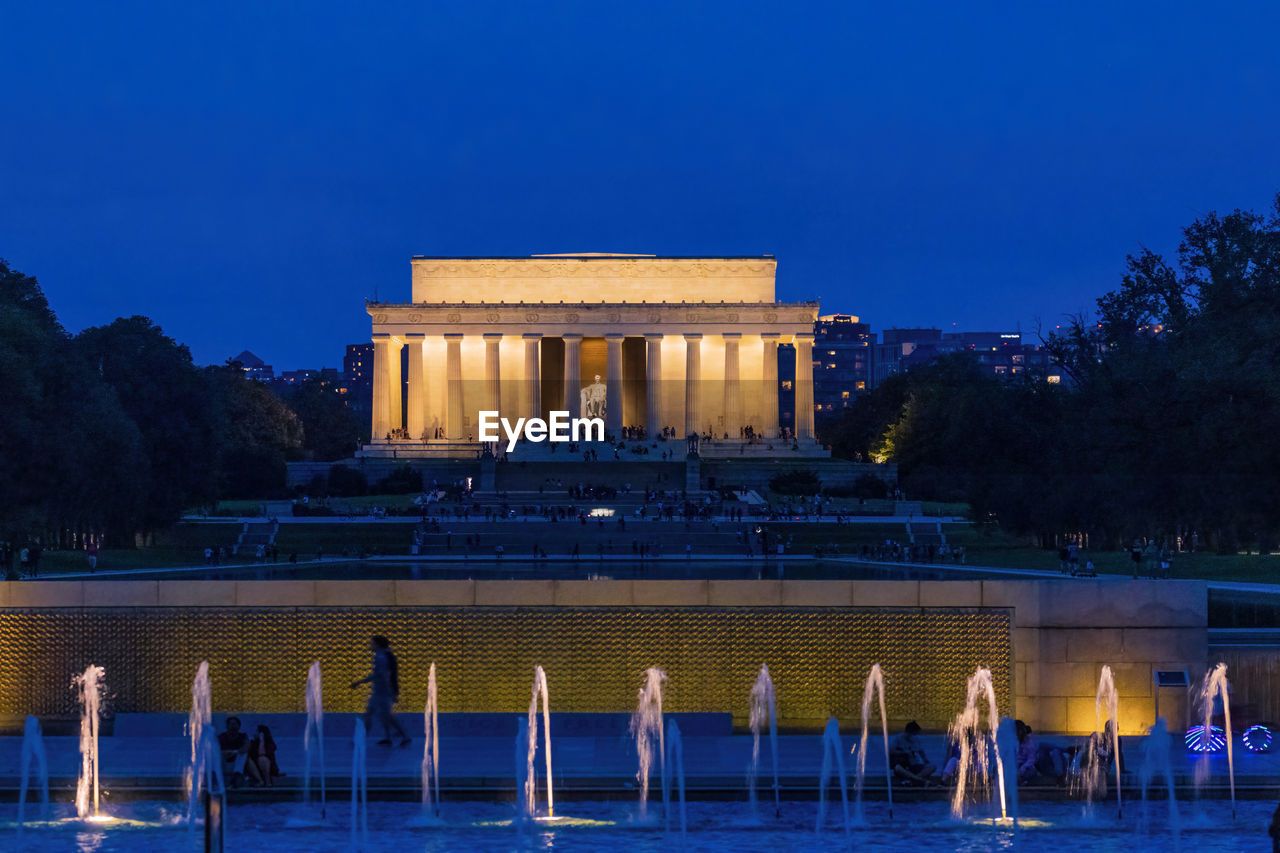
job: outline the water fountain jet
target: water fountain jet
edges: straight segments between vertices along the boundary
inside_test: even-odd
[[[422,787],[422,801],[424,812],[430,812],[433,808],[437,818],[439,814],[439,763],[438,714],[436,666],[433,661],[429,667],[427,700],[424,710],[424,747],[421,771]]]
[[[1233,739],[1230,708],[1229,685],[1227,677],[1227,664],[1220,662],[1204,676],[1199,698],[1200,708],[1203,716],[1202,743],[1207,745],[1208,740],[1212,735],[1212,722],[1215,700],[1221,699],[1224,720],[1224,731],[1228,764],[1232,819],[1236,817],[1233,750]],[[1208,776],[1210,755],[1206,748],[1202,753],[1196,769],[1195,780],[1198,788]]]
[[[1114,757],[1118,817],[1123,818],[1123,807],[1121,787],[1121,757],[1118,738],[1119,718],[1118,710],[1119,700],[1111,666],[1103,665],[1095,698],[1095,730],[1090,743],[1091,752],[1094,742],[1103,743],[1109,737],[1113,743],[1111,753]],[[1091,759],[1084,780],[1088,804],[1092,804],[1095,794],[1106,794],[1106,767]]]
[[[838,720],[832,716],[826,725],[823,735],[823,759],[819,787],[819,808],[815,831],[821,832],[826,820],[826,787],[834,765],[839,777],[845,833],[849,834],[851,827],[848,807],[847,786],[847,779],[843,757],[843,748],[840,740]]]
[[[646,670],[645,685],[638,690],[638,706],[631,719],[630,729],[635,738],[638,757],[637,780],[640,784],[639,814],[642,819],[646,816],[650,774],[656,747],[659,764],[664,807],[668,800],[669,787],[666,773],[662,702],[662,683],[667,677],[664,671],[654,666]]]
[[[81,819],[100,819],[99,748],[99,730],[102,697],[105,686],[103,679],[106,671],[101,667],[90,664],[82,674],[75,679],[81,711],[80,734],[80,750],[82,757],[82,766],[77,788],[76,800],[77,814]]]
[[[208,759],[205,749],[204,734],[211,724],[211,687],[208,661],[203,661],[199,666],[191,687],[192,704],[188,720],[188,732],[190,743],[189,765],[186,772],[186,782],[188,793],[187,823],[193,826],[200,806],[200,796],[208,771],[206,767]]]
[[[323,706],[321,669],[319,661],[314,661],[309,668],[306,683],[305,705],[307,718],[304,734],[304,802],[310,802],[310,788],[313,748],[317,756],[319,768],[321,820],[326,818],[326,780],[323,735]]]
[[[20,833],[25,823],[25,810],[33,760],[36,766],[36,779],[41,795],[41,816],[47,817],[49,809],[49,796],[47,758],[43,741],[41,725],[35,716],[28,716],[25,721],[19,771],[21,775],[17,823]]]
[[[1165,719],[1161,716],[1150,729],[1145,740],[1143,762],[1139,776],[1140,780],[1141,794],[1144,805],[1147,801],[1149,788],[1158,776],[1163,776],[1165,781],[1169,816],[1169,824],[1176,836],[1180,829],[1179,815],[1171,766],[1171,737]]]
[[[865,683],[861,707],[861,736],[860,745],[856,748],[857,760],[855,786],[856,803],[855,808],[856,819],[861,823],[862,817],[862,796],[870,731],[870,715],[873,693],[878,696],[882,730],[889,817],[893,818],[893,797],[892,774],[889,757],[889,737],[882,669],[877,663],[872,665]]]
[[[989,668],[979,667],[967,681],[966,706],[949,728],[949,736],[958,744],[960,752],[957,771],[957,780],[951,803],[952,816],[958,819],[963,817],[966,792],[969,776],[974,775],[986,785],[989,777],[989,749],[994,756],[1002,820],[1008,817],[1005,791],[1003,763],[996,737],[999,717],[992,676]],[[981,703],[984,698],[987,709],[987,730],[985,736],[981,730]]]
[[[536,774],[534,770],[534,760],[536,756],[538,724],[537,715],[538,701],[541,696],[542,706],[547,802],[547,818],[554,818],[554,805],[548,687],[546,676],[541,665],[536,665],[527,720],[527,766],[524,778],[525,812],[530,818],[536,817]]]
[[[368,823],[367,804],[367,735],[363,717],[356,717],[353,739],[351,789],[351,845],[353,850],[358,850],[367,844]]]
[[[755,810],[757,797],[756,784],[758,772],[760,749],[760,734],[766,722],[768,723],[773,777],[773,787],[775,802],[775,817],[780,817],[780,787],[778,781],[778,754],[776,702],[773,683],[767,665],[762,664],[758,677],[750,693],[749,723],[753,738],[752,759],[748,774],[748,788],[753,814]]]
[[[675,780],[679,798],[681,836],[684,838],[687,832],[687,819],[685,789],[685,779],[683,761],[683,750],[680,730],[674,718],[667,724],[666,747],[666,765],[670,767]]]

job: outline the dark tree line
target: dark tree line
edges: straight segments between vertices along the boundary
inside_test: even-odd
[[[188,351],[145,317],[124,318],[71,335],[61,326],[34,277],[25,275],[0,260],[0,537],[15,542],[37,537],[49,545],[88,534],[105,536],[108,542],[125,543],[174,523],[184,511],[225,498],[265,498],[284,490],[286,462],[310,451],[329,459],[353,449],[358,428],[339,400],[317,399],[328,391],[310,386],[295,389],[296,412],[264,386],[247,379],[238,365],[197,366]],[[313,442],[304,441],[304,427],[315,427]]]
[[[1280,194],[1269,213],[1208,214],[1185,229],[1175,260],[1147,251],[1128,258],[1128,272],[1117,289],[1098,299],[1097,319],[1078,318],[1045,342],[1066,378],[1059,386],[1025,376],[1002,380],[985,374],[965,355],[944,358],[888,380],[822,431],[838,456],[857,454],[896,461],[905,491],[920,499],[969,500],[979,518],[995,517],[1006,529],[1047,540],[1059,534],[1086,532],[1096,544],[1119,545],[1136,537],[1198,536],[1202,544],[1224,550],[1274,544],[1280,531]]]

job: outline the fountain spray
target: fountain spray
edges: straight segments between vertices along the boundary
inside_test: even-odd
[[[967,681],[966,706],[949,728],[949,736],[958,743],[960,752],[957,773],[957,781],[951,804],[952,815],[957,819],[962,818],[968,777],[972,771],[985,784],[989,778],[988,747],[994,755],[1000,801],[1002,821],[1008,817],[1004,780],[1004,769],[996,736],[999,716],[991,672],[988,668],[979,667]],[[987,711],[987,730],[984,735],[981,730],[981,708],[979,702],[986,699]]]
[[[187,770],[188,806],[187,823],[193,826],[200,803],[199,797],[207,775],[206,764],[209,759],[205,752],[204,731],[211,726],[211,687],[208,661],[203,661],[199,666],[192,684],[192,704],[188,720],[188,733],[190,741],[189,766]]]
[[[351,845],[353,850],[360,850],[367,842],[368,823],[367,808],[367,734],[363,718],[358,716],[355,723],[353,742],[351,788]]]
[[[848,807],[847,786],[847,779],[843,757],[843,748],[840,740],[838,720],[834,717],[830,717],[823,734],[823,759],[819,787],[819,809],[815,831],[821,832],[826,819],[826,787],[834,765],[839,777],[845,833],[849,834],[851,827]]]
[[[1206,743],[1211,736],[1211,728],[1215,697],[1220,697],[1224,716],[1224,729],[1228,762],[1230,791],[1232,808],[1232,820],[1236,818],[1233,753],[1233,738],[1230,709],[1229,684],[1227,678],[1227,665],[1222,662],[1205,674],[1199,699],[1203,716],[1202,742]],[[1209,753],[1206,749],[1202,755],[1195,774],[1198,785],[1208,773]]]
[[[660,771],[660,777],[665,805],[669,794],[665,760],[665,748],[663,728],[662,683],[667,677],[664,671],[654,666],[646,670],[645,684],[638,692],[638,706],[631,719],[630,728],[635,737],[639,765],[636,779],[640,784],[640,814],[642,818],[646,815],[650,773],[655,751],[655,738]]]
[[[749,769],[748,780],[749,794],[754,813],[757,796],[756,787],[760,749],[760,733],[767,721],[769,727],[769,732],[773,778],[773,788],[775,799],[775,817],[780,817],[780,788],[778,780],[778,754],[776,701],[773,684],[767,665],[762,664],[758,677],[750,693],[749,723],[753,738],[752,761]]]
[[[527,753],[527,764],[524,786],[526,806],[526,813],[532,818],[536,813],[536,774],[534,770],[534,761],[536,752],[538,727],[537,714],[538,701],[541,696],[542,708],[547,796],[548,817],[554,817],[554,808],[548,687],[546,675],[541,665],[536,665],[528,712]]]
[[[326,780],[323,735],[323,706],[321,669],[319,661],[314,661],[309,668],[306,683],[305,703],[307,719],[304,735],[304,802],[309,802],[313,746],[318,758],[320,787],[321,820],[326,818]]]
[[[80,818],[96,819],[100,817],[99,752],[99,729],[102,696],[105,686],[103,680],[105,672],[101,666],[89,665],[81,676],[75,678],[81,712],[80,739],[80,750],[82,757],[82,768],[77,787],[76,803],[77,813]]]
[[[424,747],[421,771],[422,785],[422,800],[424,811],[431,811],[434,803],[434,810],[437,818],[439,814],[439,757],[438,714],[436,664],[432,662],[429,669],[427,699],[424,711]]]
[[[21,783],[20,781],[18,816],[17,820],[20,833],[25,823],[25,809],[28,793],[32,761],[36,763],[36,776],[41,796],[42,807],[41,812],[42,816],[47,816],[49,805],[48,773],[46,753],[43,741],[41,725],[35,716],[28,716],[25,721],[20,763]]]
[[[687,818],[685,792],[685,779],[683,761],[683,750],[680,730],[674,717],[667,725],[666,746],[666,763],[672,770],[672,774],[677,784],[680,809],[680,824],[682,840],[687,833]]]
[[[856,799],[855,813],[858,820],[862,820],[862,796],[870,729],[869,725],[873,691],[878,696],[883,738],[885,765],[886,789],[888,798],[889,818],[893,818],[893,791],[889,753],[889,736],[884,691],[883,674],[880,666],[877,662],[871,668],[865,683],[861,707],[861,738],[859,747],[855,749],[857,756],[856,779],[855,783]]]
[[[1102,668],[1095,699],[1095,737],[1106,739],[1109,727],[1115,766],[1118,818],[1123,818],[1123,808],[1121,786],[1121,756],[1118,737],[1119,720],[1118,709],[1119,699],[1111,667],[1105,664]],[[1100,788],[1097,777],[1105,775],[1105,767],[1099,767],[1097,761],[1091,761],[1087,786],[1090,803],[1096,789]]]

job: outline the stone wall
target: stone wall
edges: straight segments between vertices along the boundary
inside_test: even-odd
[[[77,581],[0,583],[0,712],[66,707],[70,674],[88,663],[108,664],[124,701],[126,677],[158,680],[164,703],[181,705],[196,663],[207,657],[217,670],[251,665],[273,679],[225,701],[242,707],[299,703],[305,662],[325,654],[333,710],[353,710],[359,701],[340,687],[364,666],[363,638],[378,631],[415,639],[399,648],[418,671],[424,655],[449,661],[453,683],[487,672],[469,689],[481,699],[456,710],[502,710],[528,693],[522,675],[536,662],[558,662],[564,710],[624,710],[634,698],[633,682],[646,665],[667,665],[673,677],[673,710],[724,710],[739,716],[756,667],[767,661],[778,685],[780,707],[795,725],[816,725],[827,712],[854,722],[865,671],[873,661],[884,665],[893,723],[916,717],[938,729],[963,703],[964,677],[980,664],[996,672],[1003,707],[1041,731],[1084,733],[1094,729],[1094,695],[1101,665],[1113,666],[1121,697],[1121,732],[1138,733],[1151,724],[1154,711],[1153,668],[1187,669],[1194,682],[1203,672],[1207,656],[1206,593],[1201,581],[1060,580],[1041,581],[528,580],[524,581]],[[1174,699],[1160,708],[1177,727],[1184,703]],[[410,707],[417,698],[410,686],[404,699]]]

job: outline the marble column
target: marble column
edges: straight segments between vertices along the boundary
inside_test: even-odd
[[[778,347],[779,333],[762,333],[761,337],[763,341],[762,422],[760,426],[761,434],[768,439],[778,438],[779,428]]]
[[[521,386],[521,415],[527,418],[541,417],[540,372],[540,342],[542,337],[541,333],[527,333],[522,336],[524,344],[524,380]]]
[[[463,391],[461,353],[461,342],[464,336],[459,333],[444,334],[446,345],[446,386],[447,390],[446,423],[447,438],[452,441],[466,440],[463,426]]]
[[[580,349],[583,336],[579,334],[564,334],[563,338],[564,344],[564,381],[565,397],[564,401],[565,409],[569,411],[571,417],[582,417],[580,391],[581,374],[580,363]]]
[[[503,335],[499,333],[484,333],[483,337],[485,344],[485,380],[483,404],[484,409],[492,411],[500,411],[500,346]]]
[[[423,438],[426,431],[426,390],[423,347],[425,335],[421,333],[408,333],[404,335],[407,354],[407,377],[408,391],[407,395],[406,428],[410,439],[417,441]]]
[[[624,334],[605,334],[607,352],[606,375],[606,408],[605,423],[606,433],[610,434],[615,440],[620,437],[623,420],[623,405],[622,354]]]
[[[374,333],[372,337],[373,345],[372,384],[372,431],[371,438],[375,441],[384,440],[392,429],[389,388],[390,384],[389,369],[391,337],[383,333]]]
[[[701,413],[700,407],[701,375],[700,361],[702,333],[687,333],[683,335],[686,342],[685,399],[685,409],[684,432],[686,437],[692,434],[701,434],[704,425],[700,423]]]
[[[812,350],[814,334],[795,334],[796,367],[795,398],[796,439],[812,439],[814,434],[813,367]]]
[[[742,400],[739,365],[740,333],[724,333],[724,379],[723,408],[725,421],[724,430],[732,440],[739,438],[739,430],[743,426],[742,411]]]
[[[664,336],[660,333],[645,333],[646,349],[646,415],[645,428],[650,439],[660,434],[664,426],[662,412],[662,376],[661,349]]]

